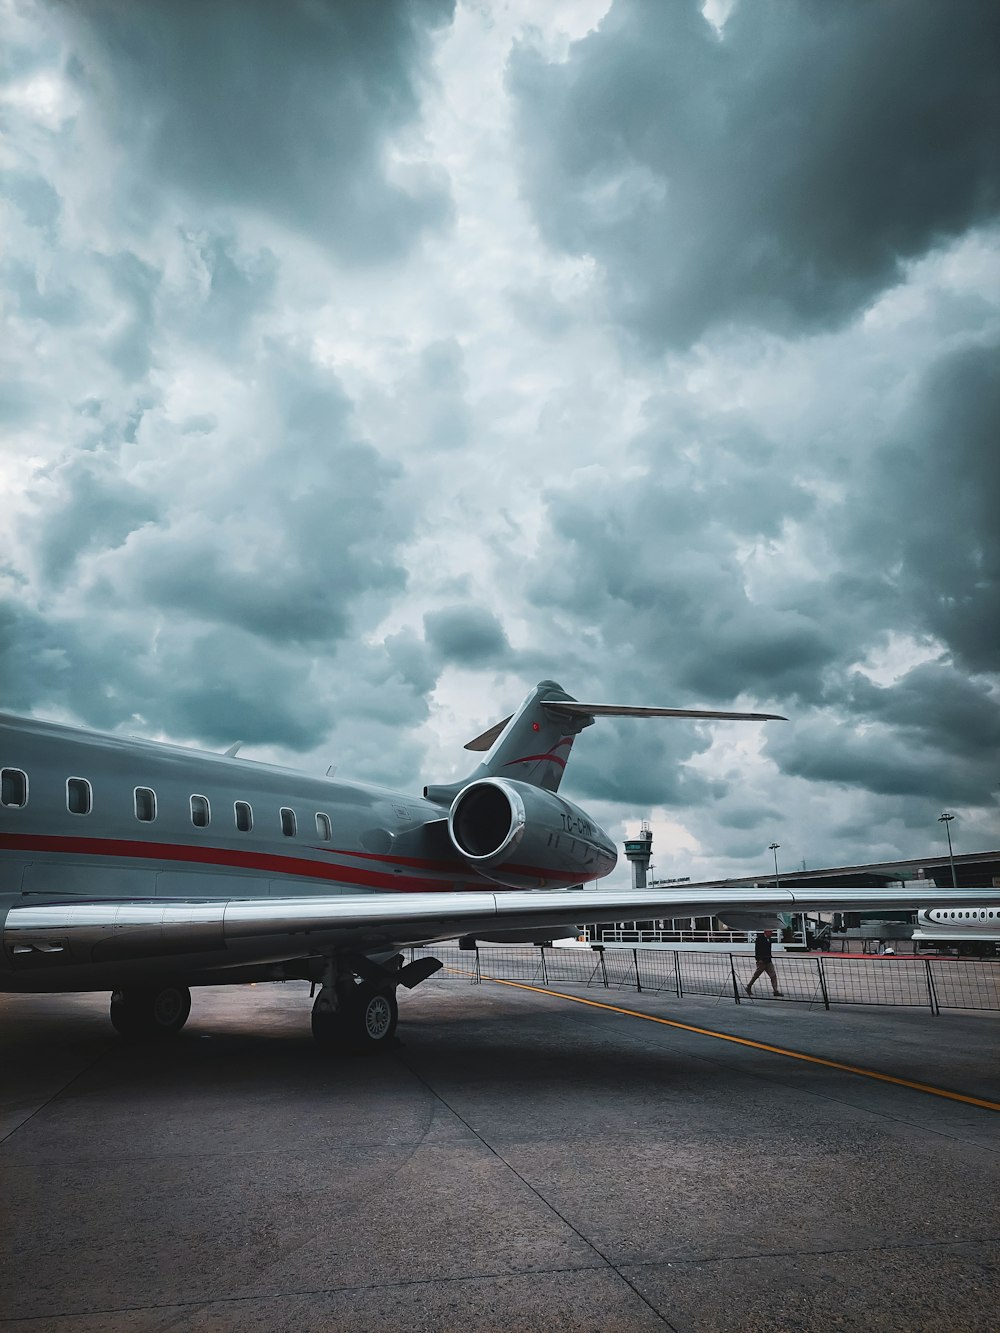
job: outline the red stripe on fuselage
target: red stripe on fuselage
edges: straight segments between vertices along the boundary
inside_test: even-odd
[[[103,838],[86,838],[55,835],[34,835],[0,834],[0,849],[53,852],[62,854],[160,860],[250,870],[403,891],[442,891],[456,886],[439,880],[381,872],[360,867],[337,865],[278,854],[215,847]],[[450,868],[449,874],[467,876],[470,872],[457,863]]]
[[[411,875],[383,872],[360,867],[333,864],[277,854],[215,847],[118,839],[31,834],[0,834],[0,850],[48,852],[64,855],[106,856],[115,858],[160,860],[239,869],[248,869],[281,875],[313,878],[331,882],[404,892],[477,891],[495,891],[504,887],[484,877],[469,885],[466,878],[477,873],[458,861],[445,868],[444,874],[463,878],[463,883],[452,883]],[[585,878],[580,873],[518,865],[506,867],[512,874],[579,884]],[[417,858],[397,858],[369,853],[340,852],[334,854],[378,860],[383,864],[420,865]],[[428,869],[436,863],[426,862]]]
[[[385,863],[445,873],[454,873],[460,864],[456,861],[445,861],[403,856],[388,853],[382,854],[310,845],[310,850],[330,856],[346,856],[368,860],[374,860]]]

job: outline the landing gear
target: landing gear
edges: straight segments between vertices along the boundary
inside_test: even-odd
[[[111,999],[110,1016],[112,1024],[122,1036],[131,1039],[172,1037],[182,1029],[190,1013],[191,1003],[190,990],[185,986],[168,985],[158,988],[131,988],[113,991]]]
[[[352,979],[340,980],[334,988],[324,986],[316,998],[312,1013],[312,1032],[317,1044],[326,1050],[364,1054],[371,1054],[391,1047],[398,1022],[398,1008],[393,986],[376,988],[366,983],[358,984]]]

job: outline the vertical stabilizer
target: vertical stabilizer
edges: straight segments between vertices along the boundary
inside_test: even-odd
[[[561,713],[557,707],[560,702],[576,702],[554,681],[543,681],[527,696],[515,714],[491,728],[465,747],[474,750],[490,749],[488,755],[467,778],[457,783],[425,787],[424,793],[430,799],[447,803],[468,783],[487,777],[503,777],[513,779],[553,792],[558,790],[575,737],[594,720],[590,717]]]
[[[576,702],[554,681],[543,681],[529,694],[498,737],[488,755],[469,780],[485,777],[508,777],[554,792],[559,787],[575,738],[594,719],[559,713],[559,701]]]

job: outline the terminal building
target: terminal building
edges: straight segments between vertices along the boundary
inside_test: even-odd
[[[796,948],[859,946],[863,952],[896,941],[909,942],[915,923],[915,913],[902,911],[871,913],[824,913],[810,921],[802,914],[785,914],[749,927],[746,922],[713,917],[690,917],[593,924],[587,927],[587,936],[593,943],[686,943],[690,945],[745,944],[764,923],[777,929],[783,942]],[[700,887],[709,885],[756,886],[765,883],[787,888],[875,888],[918,880],[931,881],[940,887],[1000,887],[1000,850],[958,855],[936,855],[894,861],[755,875],[703,882],[649,877],[652,854],[652,831],[644,823],[638,835],[625,841],[625,854],[632,867],[634,889],[663,889],[665,893],[678,884]]]

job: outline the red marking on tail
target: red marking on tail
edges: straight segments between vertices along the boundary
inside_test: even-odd
[[[563,737],[557,742],[552,751],[541,754],[535,754],[521,757],[511,761],[507,761],[504,766],[510,766],[515,764],[547,760],[555,763],[565,770],[566,760],[553,751],[565,746],[572,746],[574,737]]]

